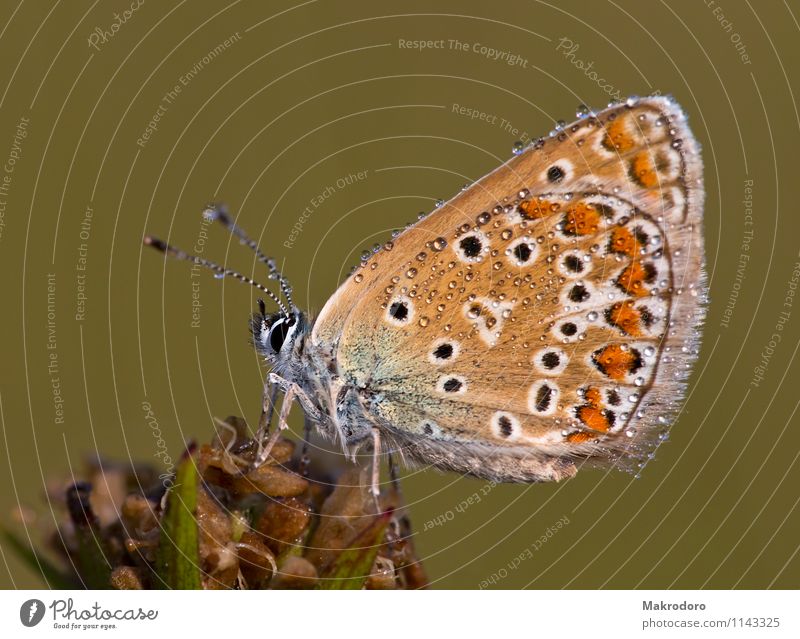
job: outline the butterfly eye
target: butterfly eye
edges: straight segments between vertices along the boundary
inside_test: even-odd
[[[293,315],[288,318],[281,318],[275,321],[272,325],[269,332],[268,339],[270,345],[274,352],[279,353],[289,333],[296,322],[296,319]]]

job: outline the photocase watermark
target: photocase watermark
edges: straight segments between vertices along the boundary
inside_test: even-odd
[[[528,59],[507,49],[498,49],[480,42],[468,42],[455,39],[438,39],[428,40],[399,38],[398,43],[398,49],[402,49],[420,52],[428,50],[444,50],[477,55],[485,58],[494,62],[501,62],[509,66],[514,66],[527,69],[529,65]]]
[[[295,223],[292,227],[287,238],[283,243],[286,248],[292,249],[295,243],[304,230],[305,225],[319,208],[337,192],[368,178],[368,170],[363,170],[338,178],[335,182],[324,187],[320,193],[311,198],[308,204],[301,213]]]
[[[215,59],[233,45],[241,40],[242,37],[238,31],[206,53],[203,57],[196,61],[192,68],[180,76],[177,83],[165,93],[147,125],[137,141],[139,147],[144,148],[158,129],[162,119],[169,109],[176,101],[184,89]]]
[[[64,404],[64,398],[62,392],[57,346],[56,319],[56,274],[47,274],[47,308],[46,317],[47,337],[46,346],[48,353],[47,370],[50,383],[54,410],[54,423],[61,425],[65,423]]]
[[[12,144],[3,167],[3,174],[0,180],[0,241],[2,241],[5,228],[5,217],[9,195],[10,195],[13,176],[17,163],[21,157],[23,140],[27,137],[30,120],[27,116],[21,116],[17,123],[15,133],[12,140]]]
[[[84,216],[80,224],[79,231],[79,237],[78,254],[75,265],[76,275],[75,309],[75,320],[82,323],[86,318],[86,306],[87,300],[86,291],[87,289],[86,282],[88,263],[88,242],[90,238],[94,212],[91,204],[84,209]]]
[[[791,315],[800,280],[800,253],[797,258],[787,279],[783,295],[781,308],[773,326],[773,331],[761,351],[759,363],[754,369],[754,374],[749,385],[754,388],[759,388],[760,384],[764,379],[772,357],[783,339],[785,329],[791,319]]]
[[[704,0],[706,6],[710,9],[712,14],[716,19],[720,27],[725,33],[729,34],[729,40],[733,45],[742,64],[749,65],[753,63],[750,58],[745,44],[740,33],[734,30],[734,25],[732,21],[726,17],[722,8],[715,0]]]
[[[53,629],[70,630],[110,630],[118,627],[117,622],[150,621],[156,620],[160,612],[154,609],[132,608],[122,609],[106,608],[96,601],[88,608],[77,607],[72,597],[67,599],[55,599],[47,607],[40,599],[31,599],[24,602],[20,608],[20,622],[27,627],[34,627],[42,621],[48,608],[51,612],[51,620]]]
[[[92,31],[87,40],[89,47],[93,48],[97,51],[100,51],[101,47],[110,41],[118,32],[133,16],[138,9],[144,4],[144,0],[134,0],[130,4],[128,9],[123,10],[121,14],[116,12],[113,15],[114,20],[107,28],[97,27]]]
[[[519,568],[522,564],[530,559],[557,534],[566,526],[570,524],[570,520],[566,514],[549,527],[534,541],[511,560],[506,565],[479,583],[479,589],[483,590],[504,580],[513,572]]]
[[[463,513],[471,506],[477,504],[497,486],[497,482],[489,481],[471,495],[463,500],[456,506],[425,522],[423,526],[423,532],[445,524],[455,519],[457,513]]]
[[[575,56],[581,46],[566,36],[562,36],[558,41],[556,51],[561,53],[575,68],[583,72],[584,75],[591,80],[613,100],[622,100],[623,98],[621,91],[603,77],[594,68],[595,62],[592,60],[588,62]]]
[[[720,324],[721,328],[729,328],[731,318],[737,303],[750,260],[751,244],[754,238],[753,179],[744,179],[743,208],[743,232],[740,244],[740,250],[733,282]]]
[[[23,625],[27,627],[33,627],[40,623],[44,616],[45,612],[45,605],[41,600],[35,599],[31,599],[24,602],[20,608],[20,620]]]
[[[148,401],[144,400],[142,403],[142,408],[145,413],[145,419],[156,442],[156,451],[153,455],[160,459],[166,468],[166,472],[159,474],[159,478],[165,488],[171,488],[174,484],[175,467],[172,459],[167,450],[167,446],[162,434],[158,420],[153,412],[152,407]]]

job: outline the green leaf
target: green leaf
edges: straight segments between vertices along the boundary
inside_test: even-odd
[[[352,541],[348,548],[341,551],[322,576],[317,586],[318,589],[339,589],[343,590],[352,589],[358,590],[362,588],[373,567],[379,549],[384,541],[386,529],[390,518],[388,512],[374,517],[374,522]]]
[[[37,552],[11,532],[0,526],[0,537],[11,547],[18,557],[22,561],[34,572],[40,574],[50,588],[57,589],[74,589],[77,584],[47,559]]]
[[[178,467],[174,484],[170,489],[162,522],[161,532],[156,559],[156,569],[163,588],[174,589],[202,589],[198,545],[198,529],[195,515],[197,504],[198,476],[196,464],[192,457],[188,456]]]

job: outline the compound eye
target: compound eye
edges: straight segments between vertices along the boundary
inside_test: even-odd
[[[279,353],[289,333],[296,322],[296,319],[293,315],[288,318],[280,318],[273,323],[270,329],[268,337],[269,343],[274,352]]]

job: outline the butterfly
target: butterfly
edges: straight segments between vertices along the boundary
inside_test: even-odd
[[[559,127],[366,256],[315,317],[294,306],[288,281],[221,207],[206,211],[252,248],[281,288],[281,295],[245,276],[148,237],[144,241],[174,257],[189,260],[258,287],[278,307],[269,313],[262,301],[250,324],[254,345],[271,369],[267,386],[285,391],[284,406],[296,399],[315,428],[353,454],[363,446],[396,452],[406,461],[501,482],[557,481],[574,475],[582,464],[637,470],[652,455],[681,406],[692,365],[697,359],[707,300],[703,240],[703,170],[699,146],[679,105],[671,97],[632,98],[597,112],[582,111],[577,122]]]

